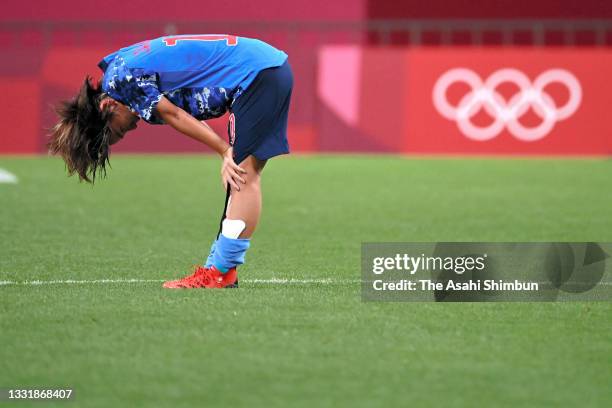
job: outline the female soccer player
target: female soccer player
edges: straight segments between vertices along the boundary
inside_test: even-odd
[[[237,266],[243,263],[261,212],[260,176],[268,158],[289,152],[286,132],[288,112],[293,84],[293,76],[285,53],[259,40],[227,35],[175,35],[145,41],[119,50],[107,56],[98,64],[104,73],[99,83],[93,84],[88,76],[75,99],[62,103],[58,109],[59,121],[52,130],[49,142],[50,153],[62,155],[70,175],[77,174],[82,181],[93,182],[97,176],[105,175],[111,146],[121,140],[127,132],[136,128],[140,118],[150,124],[167,124],[182,133],[209,146],[221,157],[221,179],[228,192],[219,235],[212,245],[206,262],[191,275],[181,279],[163,283],[165,288],[220,288],[237,286]],[[225,142],[203,120],[222,116],[228,109],[230,113],[228,130],[230,143]]]

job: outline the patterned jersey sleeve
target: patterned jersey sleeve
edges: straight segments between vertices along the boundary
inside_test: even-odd
[[[107,69],[105,73],[102,85],[103,91],[113,98],[126,105],[134,112],[147,122],[153,124],[161,124],[165,123],[155,114],[155,108],[163,95],[160,91],[158,85],[158,75],[153,72],[146,72],[142,69],[136,68],[128,68],[123,61],[121,57],[117,57]]]

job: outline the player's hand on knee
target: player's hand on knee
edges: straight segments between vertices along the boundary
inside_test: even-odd
[[[223,155],[223,161],[221,171],[221,177],[224,189],[229,183],[232,188],[238,191],[240,190],[239,183],[246,184],[246,180],[240,175],[248,172],[236,164],[233,159],[233,149],[231,146]]]

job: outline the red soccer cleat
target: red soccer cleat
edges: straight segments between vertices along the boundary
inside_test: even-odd
[[[213,266],[209,268],[202,266],[197,266],[193,274],[181,279],[172,281],[168,281],[163,284],[164,288],[178,289],[187,288],[230,288],[237,287],[237,272],[235,268],[230,269],[227,273],[222,273]]]
[[[200,288],[204,287],[203,280],[203,276],[205,272],[206,268],[202,266],[196,266],[193,274],[189,276],[176,280],[164,282],[163,287],[166,288],[176,289],[185,288]]]

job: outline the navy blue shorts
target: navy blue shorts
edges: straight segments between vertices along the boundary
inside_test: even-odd
[[[282,66],[262,70],[248,87],[236,100],[232,105],[228,128],[230,143],[233,141],[235,163],[241,163],[248,155],[253,155],[260,160],[265,160],[278,155],[290,153],[287,137],[288,114],[293,85],[293,75],[289,64],[286,60]]]

